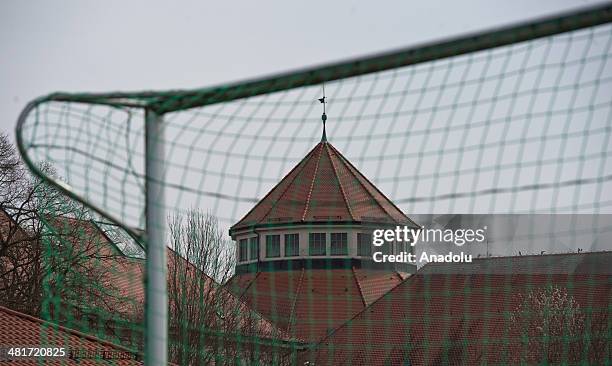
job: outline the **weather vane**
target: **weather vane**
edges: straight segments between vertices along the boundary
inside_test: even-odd
[[[326,101],[324,84],[323,82],[322,89],[323,93],[323,97],[318,99],[323,105],[323,113],[321,117],[323,124],[323,132],[321,141],[324,142],[328,141],[327,140],[326,133],[326,121],[327,119],[325,107]]]

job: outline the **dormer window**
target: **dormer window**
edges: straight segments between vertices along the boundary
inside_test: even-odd
[[[241,239],[239,242],[239,248],[238,259],[241,263],[248,260],[248,244],[247,239]]]
[[[358,233],[357,236],[357,252],[358,256],[366,257],[370,257],[372,254],[372,238],[371,234],[363,233]]]
[[[271,258],[280,257],[280,235],[266,235],[266,258]]]
[[[348,255],[348,233],[331,233],[330,242],[330,251],[332,256],[337,255]]]
[[[326,233],[309,233],[309,256],[326,256]]]
[[[295,233],[296,234],[285,234],[284,238],[285,240],[285,255],[286,257],[297,256],[299,255],[299,234]]]
[[[379,247],[378,251],[382,252],[382,254],[387,254],[389,255],[394,253],[393,251],[394,245],[394,241],[385,242],[385,243]]]
[[[405,242],[395,242],[395,254],[399,254],[405,252],[409,252],[408,247],[409,249],[409,243]]]
[[[249,240],[250,260],[254,260],[258,259],[259,255],[259,238],[257,237],[251,237]]]

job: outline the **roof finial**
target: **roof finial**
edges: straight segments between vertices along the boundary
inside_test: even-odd
[[[323,124],[323,132],[321,140],[321,142],[327,142],[326,131],[326,123],[327,117],[325,109],[326,100],[325,93],[324,82],[322,86],[323,93],[323,97],[318,99],[323,105],[323,113],[321,117]]]

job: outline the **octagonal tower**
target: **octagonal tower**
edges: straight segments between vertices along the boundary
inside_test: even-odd
[[[237,244],[237,274],[265,269],[299,269],[305,266],[309,268],[334,268],[345,265],[358,268],[389,268],[389,266],[373,264],[372,257],[371,231],[376,228],[386,228],[400,225],[417,226],[366,178],[329,142],[321,141],[275,187],[236,224],[231,227],[230,234]],[[396,242],[392,247],[382,247],[382,251],[405,251],[409,249]],[[411,272],[410,266],[399,266],[398,271]]]
[[[348,161],[323,135],[323,139],[259,202],[237,223],[231,227],[229,233],[236,244],[237,258],[236,274],[227,285],[231,290],[282,329],[301,339],[317,341],[405,279],[416,267],[403,263],[375,263],[372,259],[372,251],[391,253],[412,250],[406,243],[392,243],[379,248],[372,245],[371,230],[382,228],[394,228],[398,225],[418,226],[412,221]]]

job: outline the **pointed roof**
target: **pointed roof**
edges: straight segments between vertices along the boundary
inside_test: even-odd
[[[229,230],[232,235],[236,230],[272,224],[326,222],[384,222],[402,224],[412,223],[410,219],[381,192],[362,174],[329,142],[322,140],[259,202],[237,223]]]

